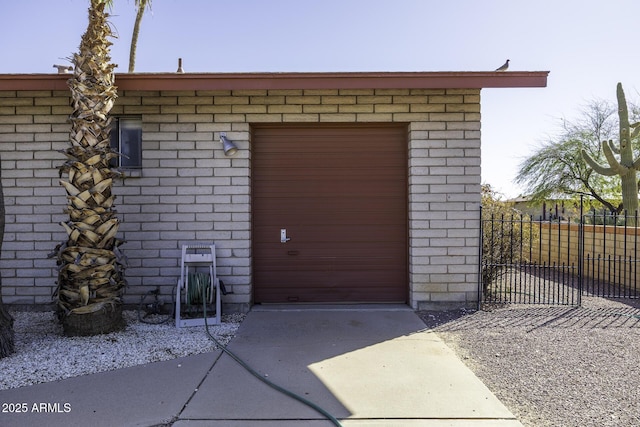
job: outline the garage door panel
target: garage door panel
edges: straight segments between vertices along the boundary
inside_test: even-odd
[[[274,197],[264,203],[264,206],[254,211],[255,215],[269,215],[275,219],[281,215],[297,215],[306,214],[306,212],[326,215],[355,214],[363,217],[375,218],[378,213],[383,214],[387,212],[392,212],[397,214],[404,211],[398,205],[404,203],[404,200],[396,195],[386,197],[373,194],[368,200],[362,194],[343,198],[337,197],[333,198],[320,196],[315,198],[307,194],[293,200],[289,197]]]
[[[263,303],[300,302],[316,303],[335,302],[350,302],[354,303],[363,302],[395,302],[402,301],[406,298],[401,290],[396,290],[387,284],[383,286],[367,286],[365,289],[351,286],[329,285],[323,283],[315,287],[304,287],[305,281],[304,279],[299,282],[291,281],[292,286],[284,287],[279,287],[263,288],[256,291],[256,297]]]
[[[386,156],[385,162],[374,162],[374,158],[368,159],[369,156],[354,155],[353,158],[340,158],[326,159],[316,156],[312,156],[308,158],[301,156],[296,156],[288,161],[282,156],[264,165],[269,167],[278,168],[279,170],[274,172],[274,179],[278,179],[279,177],[294,176],[314,178],[308,175],[309,169],[313,169],[314,174],[322,175],[331,173],[335,171],[345,174],[351,174],[355,176],[366,174],[377,173],[388,175],[393,175],[393,169],[402,167],[400,163],[403,159],[390,156]],[[354,162],[363,162],[355,166]],[[375,167],[371,166],[375,163]]]
[[[286,230],[287,236],[290,240],[286,243],[280,242],[280,228],[259,228],[254,230],[254,237],[261,239],[255,242],[257,248],[262,244],[268,244],[284,246],[288,248],[313,247],[319,247],[323,244],[328,247],[335,246],[340,246],[352,248],[357,251],[363,246],[374,248],[374,244],[378,244],[383,247],[389,246],[395,242],[404,245],[405,241],[396,236],[401,232],[405,230],[397,224],[383,225],[378,224],[366,225],[329,225],[319,226],[289,226]]]
[[[361,281],[362,275],[368,272],[349,269],[348,271],[329,271],[323,270],[305,271],[296,271],[288,270],[280,272],[272,277],[265,276],[258,278],[263,282],[263,286],[256,290],[256,296],[262,302],[378,302],[401,301],[405,298],[402,288],[391,286],[400,272],[388,271],[378,271],[376,276],[372,276],[371,280]]]
[[[287,228],[288,237],[292,239],[288,244],[292,246],[299,244],[296,242],[315,243],[334,243],[346,245],[352,243],[354,246],[363,243],[369,244],[374,243],[382,244],[393,241],[394,236],[395,236],[404,229],[398,225],[375,225],[317,225],[309,228],[297,227],[291,227]]]
[[[275,195],[267,200],[257,200],[262,203],[260,208],[253,211],[257,214],[277,216],[293,213],[305,215],[309,213],[342,214],[340,213],[358,214],[362,217],[375,217],[378,213],[391,212],[398,213],[406,211],[401,206],[406,202],[402,196],[397,194],[379,194],[371,190],[370,194],[358,193],[349,193],[339,196],[332,196],[330,192],[321,192],[314,198],[310,192],[292,196]],[[255,197],[256,200],[264,197]]]
[[[279,154],[299,154],[303,156],[309,154],[324,154],[329,155],[354,153],[363,154],[370,152],[388,152],[397,155],[401,155],[389,141],[400,138],[406,141],[406,134],[401,135],[394,131],[386,132],[379,127],[378,130],[367,133],[357,131],[352,133],[339,131],[335,133],[327,132],[317,127],[318,135],[312,135],[307,132],[308,128],[298,134],[291,134],[291,129],[280,128],[285,133],[274,134],[274,128],[270,129],[265,128],[265,132],[253,128],[253,137],[264,140],[268,139],[277,140],[277,144],[266,145],[259,148],[261,153],[268,155]],[[359,145],[350,144],[354,139],[358,140]]]
[[[350,128],[341,126],[260,127],[252,130],[252,187],[254,282],[255,302],[304,302],[405,301],[407,292],[407,262],[406,127],[370,125]],[[281,244],[279,231],[285,227],[290,241]]]
[[[386,205],[389,210],[404,211],[401,206],[406,202],[402,194],[392,192],[376,191],[372,188],[358,187],[352,184],[343,186],[346,188],[333,188],[326,186],[293,186],[290,192],[273,192],[263,191],[253,199],[267,198],[261,204],[259,211],[270,210],[285,208],[306,211],[315,205],[323,206],[326,211],[333,211],[340,208],[347,208],[360,211],[365,215],[370,214],[371,208],[379,208]],[[371,181],[370,186],[383,185],[389,185],[389,182],[377,181]],[[332,201],[331,207],[326,205],[326,201]],[[301,202],[312,204],[300,206]]]
[[[309,194],[309,190],[328,191],[333,191],[335,196],[339,196],[350,190],[355,191],[364,191],[368,193],[378,190],[390,194],[395,194],[388,189],[394,185],[403,185],[405,181],[392,174],[387,170],[388,177],[381,171],[372,171],[365,173],[358,177],[350,176],[345,173],[340,174],[334,171],[328,174],[325,178],[321,178],[317,175],[312,178],[303,176],[295,177],[279,180],[263,180],[254,184],[254,190],[257,196],[274,193],[288,196],[292,196],[298,194]],[[396,182],[389,182],[392,180]]]
[[[266,259],[264,265],[264,272],[268,272],[272,274],[277,272],[279,278],[282,275],[294,275],[311,271],[317,272],[317,274],[337,271],[346,273],[341,274],[337,279],[347,279],[347,283],[354,286],[367,286],[367,283],[386,283],[392,278],[397,271],[393,269],[396,267],[392,258],[378,257],[309,257],[300,256],[290,259],[285,264],[278,258]],[[377,271],[376,275],[365,282],[361,282],[357,280],[362,272],[370,272]],[[306,281],[311,284],[318,277],[311,277]],[[349,280],[354,279],[352,284]]]
[[[328,288],[324,287],[311,290],[304,296],[295,296],[290,294],[289,289],[271,289],[268,295],[260,296],[260,301],[264,303],[281,303],[285,302],[294,303],[318,303],[335,302],[368,303],[385,303],[391,301],[402,301],[401,297],[389,293],[385,290],[379,290],[375,289],[369,290],[364,296],[361,291],[342,287]],[[263,293],[256,293],[257,298]]]
[[[295,208],[282,207],[282,212],[279,212],[277,208],[270,211],[262,211],[257,214],[262,216],[261,220],[267,220],[272,221],[273,225],[269,226],[272,229],[276,229],[276,236],[279,237],[279,231],[281,228],[302,227],[307,227],[311,229],[318,226],[327,225],[339,226],[344,225],[350,227],[361,226],[377,226],[384,227],[390,225],[398,225],[396,218],[400,213],[395,209],[387,206],[392,203],[385,203],[381,201],[380,206],[376,208],[376,215],[374,216],[364,214],[360,211],[355,209],[351,210],[345,208],[329,213],[325,213],[323,204],[318,204],[310,203],[308,208],[313,209],[304,219],[301,219],[302,212]],[[253,230],[259,230],[258,225]],[[326,201],[325,205],[332,202]]]
[[[319,243],[313,246],[309,245],[305,246],[302,245],[292,246],[285,248],[281,246],[261,244],[254,249],[263,253],[263,257],[261,261],[261,267],[268,268],[270,264],[271,259],[284,265],[288,265],[302,258],[315,259],[320,259],[330,257],[354,258],[354,256],[367,257],[378,260],[388,258],[393,261],[403,254],[406,250],[401,243],[381,245],[379,248],[372,248],[370,244],[363,243],[360,250],[357,246],[345,247],[337,246],[330,243],[324,244]]]

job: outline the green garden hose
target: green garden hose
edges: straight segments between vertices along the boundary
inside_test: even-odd
[[[238,356],[219,342],[210,332],[207,320],[206,306],[205,291],[205,287],[201,287],[204,314],[205,326],[206,332],[210,339],[229,356],[255,377],[270,387],[296,400],[313,409],[328,419],[337,427],[343,427],[341,423],[331,414],[316,404],[301,396],[272,382],[264,377],[256,371]]]
[[[186,300],[186,305],[198,305],[212,300],[212,290],[210,274],[197,272],[195,273],[189,273],[188,276]],[[214,299],[215,295],[213,295]]]

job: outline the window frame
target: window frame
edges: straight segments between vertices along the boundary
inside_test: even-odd
[[[134,115],[119,115],[117,116],[112,116],[112,120],[110,132],[110,145],[112,150],[123,155],[113,158],[110,164],[114,167],[124,170],[142,170],[142,117]],[[127,147],[123,150],[122,125],[123,121],[131,123],[135,123],[139,124],[139,128],[130,128],[138,131],[139,138],[137,138],[137,143],[135,147]],[[127,160],[134,157],[138,158],[138,162],[131,164],[123,164],[123,160]],[[129,153],[133,150],[136,150],[136,156],[128,156],[124,153]],[[125,141],[129,141],[129,139],[125,139]]]

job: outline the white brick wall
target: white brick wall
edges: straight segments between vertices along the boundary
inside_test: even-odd
[[[128,91],[119,94],[113,113],[141,115],[143,122],[143,174],[116,184],[116,206],[122,219],[121,236],[128,242],[123,247],[129,259],[127,302],[136,303],[141,294],[160,285],[164,295],[172,292],[179,273],[180,244],[192,240],[217,242],[219,275],[235,294],[225,296],[223,301],[245,311],[251,301],[251,266],[250,123],[319,122],[404,122],[408,124],[409,146],[409,251],[410,303],[415,309],[444,304],[469,305],[475,302],[480,191],[480,90],[281,90],[160,92],[156,91]],[[69,97],[67,91],[0,91],[0,151],[7,216],[5,240],[2,253],[3,300],[11,304],[49,304],[56,280],[55,262],[46,256],[65,236],[59,222],[64,220],[65,193],[58,183],[58,170],[68,138]],[[234,158],[224,157],[218,137],[222,131],[241,148]]]

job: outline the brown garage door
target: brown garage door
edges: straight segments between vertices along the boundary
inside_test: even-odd
[[[253,222],[254,297],[255,303],[292,302],[405,302],[407,293],[407,126],[390,125],[346,126],[317,124],[313,126],[258,127],[252,128],[252,200]]]

